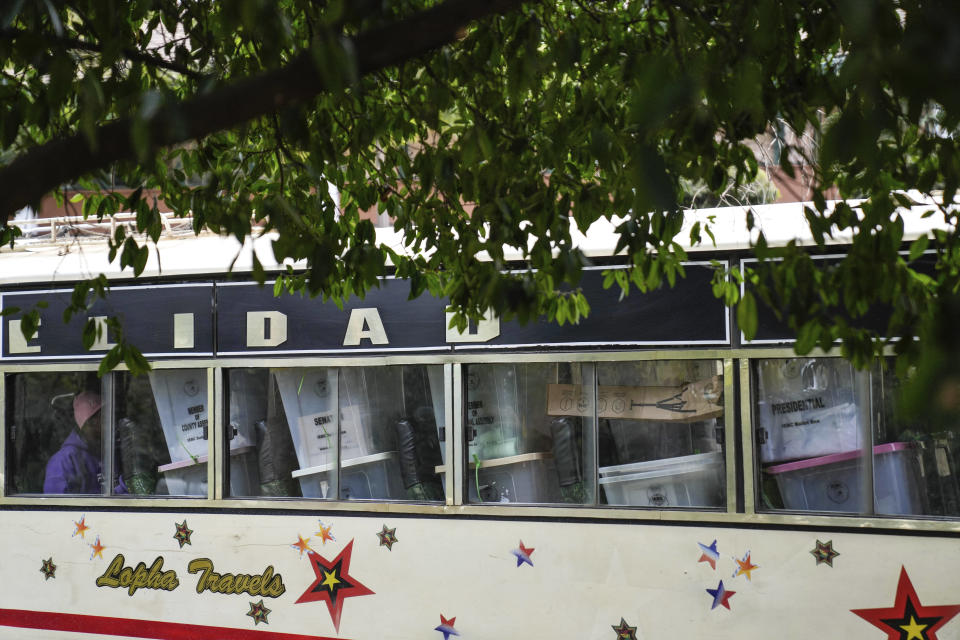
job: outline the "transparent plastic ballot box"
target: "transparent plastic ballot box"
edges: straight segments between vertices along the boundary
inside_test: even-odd
[[[784,508],[790,510],[855,513],[870,512],[869,498],[862,492],[863,451],[855,450],[791,462],[767,468],[766,472],[775,477],[783,502]],[[873,482],[874,488],[873,513],[887,515],[920,515],[926,511],[923,477],[919,448],[913,443],[897,442],[873,446]]]
[[[479,468],[477,462],[470,462],[468,466],[468,500],[474,503],[523,503],[536,504],[555,503],[561,501],[559,482],[553,455],[549,452],[535,452],[479,461]],[[443,474],[446,470],[445,465],[436,466],[436,473]]]
[[[167,495],[176,496],[186,496],[207,495],[207,465],[208,457],[204,455],[159,466],[160,482],[165,485]],[[230,494],[235,495],[255,495],[259,487],[259,470],[256,449],[251,446],[231,449],[230,468]],[[158,494],[162,492],[161,484],[158,484]]]
[[[406,495],[402,482],[397,451],[388,451],[349,459],[342,461],[339,477],[340,484],[339,499],[405,499]],[[303,497],[331,499],[337,499],[334,490],[336,479],[331,477],[331,471],[336,470],[332,464],[324,464],[292,471],[292,476],[299,481]]]
[[[599,484],[603,488],[607,504],[614,505],[666,508],[673,507],[718,507],[724,504],[724,460],[722,452],[711,452],[600,468]]]

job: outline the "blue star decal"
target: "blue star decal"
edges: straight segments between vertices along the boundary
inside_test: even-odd
[[[729,600],[736,592],[727,590],[721,580],[718,585],[717,589],[706,589],[707,593],[713,597],[713,601],[711,606],[711,610],[721,605],[730,610]]]
[[[447,620],[441,613],[441,623],[433,630],[442,632],[444,636],[444,640],[449,640],[449,636],[459,636],[459,634],[454,627],[456,617],[453,617]]]
[[[717,547],[717,540],[714,540],[709,546],[699,542],[697,543],[702,552],[701,556],[697,562],[708,562],[713,569],[716,570],[716,563],[719,558],[719,553]]]
[[[520,567],[523,564],[529,564],[532,568],[533,564],[530,556],[531,556],[535,549],[526,547],[525,547],[521,539],[519,544],[519,548],[512,551],[511,553],[516,557],[517,563],[516,567]]]

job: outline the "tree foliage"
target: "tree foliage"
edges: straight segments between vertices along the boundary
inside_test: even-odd
[[[960,244],[953,229],[919,240],[903,255],[903,225],[896,208],[912,204],[904,190],[915,189],[943,203],[953,203],[960,178],[957,132],[960,113],[960,8],[949,0],[558,1],[410,0],[242,0],[214,3],[189,0],[11,0],[0,11],[0,205],[4,219],[67,181],[94,188],[105,170],[136,191],[126,198],[105,191],[82,201],[83,215],[103,217],[120,210],[136,210],[141,237],[115,236],[111,246],[134,273],[143,268],[146,237],[157,240],[161,218],[142,192],[158,188],[177,214],[192,213],[196,226],[244,239],[255,219],[280,236],[273,246],[277,259],[306,260],[306,270],[284,274],[276,286],[336,299],[363,294],[392,265],[417,296],[425,291],[448,296],[461,324],[491,307],[503,317],[575,320],[590,309],[576,288],[587,259],[571,244],[571,226],[585,229],[600,217],[618,221],[619,245],[632,266],[628,277],[610,281],[640,291],[683,276],[680,240],[684,184],[704,185],[715,194],[755,178],[758,161],[748,142],[773,128],[806,132],[816,145],[782,142],[780,161],[789,174],[797,157],[816,168],[817,183],[865,203],[828,209],[821,195],[808,210],[809,224],[822,248],[833,233],[854,232],[850,255],[838,263],[813,262],[806,248],[756,246],[757,267],[727,275],[750,284],[747,296],[718,276],[716,292],[737,309],[741,326],[750,333],[761,300],[784,310],[804,352],[842,339],[846,355],[863,363],[897,335],[899,351],[916,351],[915,337],[960,286]],[[357,215],[375,205],[395,218],[408,243],[403,253],[375,246],[373,226]],[[891,310],[889,327],[874,332],[859,320],[878,304]],[[507,273],[505,247],[521,251],[527,268]],[[915,268],[924,250],[936,252],[933,270]],[[13,242],[16,230],[4,224],[0,240]],[[944,206],[948,222],[955,226],[957,212]],[[326,183],[341,193],[339,208]]]

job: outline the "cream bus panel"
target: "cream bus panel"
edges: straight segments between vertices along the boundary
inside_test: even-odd
[[[955,539],[820,531],[769,531],[714,526],[682,527],[647,524],[587,524],[567,522],[435,519],[382,515],[359,517],[320,512],[314,515],[244,516],[170,512],[127,514],[79,510],[75,512],[6,511],[0,521],[0,535],[10,542],[0,572],[0,638],[86,638],[136,627],[139,637],[246,638],[331,638],[566,638],[612,640],[617,637],[730,639],[902,637],[897,629],[880,630],[868,621],[903,619],[902,626],[927,625],[915,637],[949,639],[960,638],[960,597],[956,576],[960,568]],[[68,629],[64,632],[26,634],[21,626]]]

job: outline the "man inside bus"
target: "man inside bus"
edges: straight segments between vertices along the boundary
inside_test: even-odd
[[[101,494],[102,468],[99,452],[101,445],[101,401],[98,393],[84,391],[75,396],[73,402],[75,424],[58,451],[51,457],[46,466],[44,485],[44,494]]]

